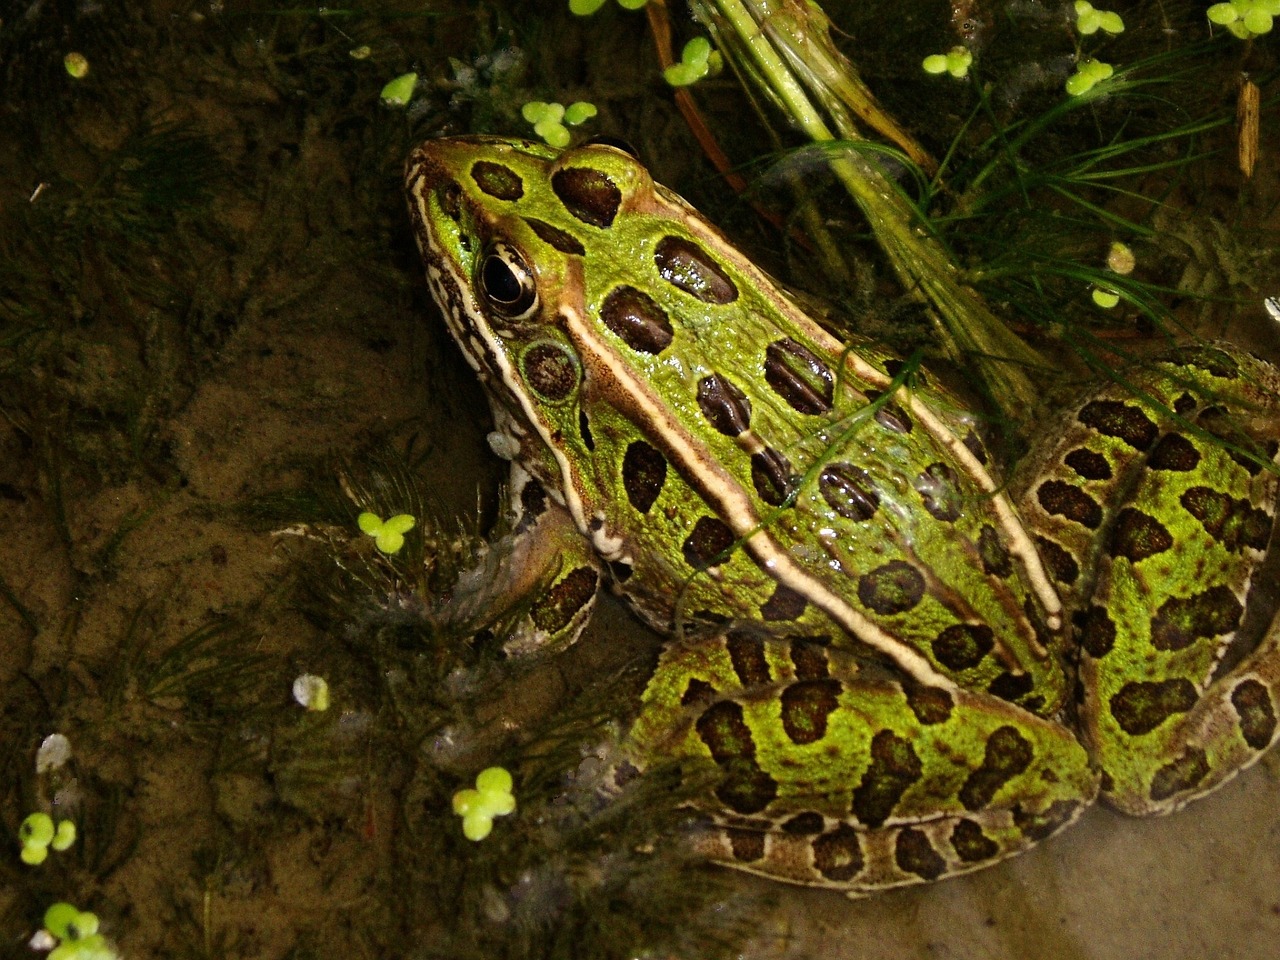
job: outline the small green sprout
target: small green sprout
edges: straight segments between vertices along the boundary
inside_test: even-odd
[[[1236,38],[1247,39],[1268,33],[1272,30],[1274,17],[1280,16],[1280,0],[1231,0],[1231,2],[1215,3],[1208,8],[1207,16],[1211,23],[1226,27]]]
[[[1065,82],[1066,92],[1072,96],[1080,96],[1090,91],[1099,83],[1110,78],[1114,73],[1114,67],[1110,64],[1093,59],[1084,59],[1077,64],[1076,72]]]
[[[675,87],[688,86],[706,77],[715,77],[723,68],[723,58],[719,51],[714,49],[706,37],[695,37],[686,43],[682,51],[680,62],[666,68],[663,75],[668,84]]]
[[[953,46],[946,54],[934,54],[925,58],[922,63],[924,71],[931,74],[949,73],[953,77],[959,79],[966,77],[973,60],[973,56],[970,50],[963,46]]]
[[[453,795],[452,806],[455,813],[463,818],[463,834],[468,840],[481,841],[490,834],[495,817],[508,815],[516,809],[516,801],[512,793],[513,781],[510,773],[501,767],[489,767],[476,776],[476,789],[463,789]]]
[[[84,78],[89,71],[89,63],[86,57],[82,53],[76,52],[70,52],[64,56],[64,67],[68,75],[74,79],[79,80]]]
[[[1088,0],[1076,0],[1074,7],[1077,16],[1076,27],[1081,35],[1092,35],[1100,29],[1109,34],[1116,35],[1123,32],[1125,28],[1121,16],[1114,12],[1095,9]]]
[[[533,126],[536,134],[552,147],[563,148],[570,143],[570,135],[566,125],[578,125],[597,115],[597,109],[594,104],[584,101],[576,101],[567,108],[557,102],[530,101],[524,104],[521,111],[523,118]]]
[[[295,701],[309,711],[316,712],[326,711],[330,705],[330,696],[329,687],[325,678],[310,674],[303,674],[294,679],[292,686],[292,694]]]
[[[389,555],[394,554],[400,550],[404,543],[404,535],[416,525],[415,517],[407,514],[399,514],[391,517],[384,521],[374,513],[364,512],[357,517],[359,528],[366,534],[375,538],[375,544],[378,550]]]
[[[59,852],[67,850],[74,844],[76,837],[76,829],[73,821],[67,820],[58,821],[56,828],[52,817],[42,812],[36,812],[27,816],[20,825],[18,835],[21,846],[20,859],[26,864],[34,866],[44,863],[50,849]]]
[[[606,0],[570,0],[569,7],[571,12],[580,16],[585,16],[593,14],[603,6]],[[629,10],[638,10],[644,6],[649,0],[616,0],[621,8]]]
[[[388,106],[399,107],[405,106],[409,101],[417,83],[418,75],[414,72],[409,72],[396,77],[385,85],[380,94],[381,101]]]
[[[1119,294],[1112,290],[1098,287],[1092,290],[1091,296],[1094,303],[1099,307],[1103,309],[1110,309],[1114,307],[1118,304],[1120,299]]]

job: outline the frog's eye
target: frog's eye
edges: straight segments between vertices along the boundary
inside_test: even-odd
[[[489,307],[504,318],[515,320],[525,319],[534,313],[538,305],[538,298],[535,279],[524,259],[517,251],[503,243],[495,243],[485,255],[480,265],[478,277],[480,291]]]

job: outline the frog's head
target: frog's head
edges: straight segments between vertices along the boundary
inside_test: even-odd
[[[628,205],[643,204],[653,195],[654,185],[646,169],[629,154],[608,145],[588,145],[562,153],[541,143],[484,136],[426,141],[409,156],[406,174],[410,211],[431,291],[455,339],[490,390],[502,392],[508,401],[530,395],[550,405],[568,402],[583,383],[582,361],[566,330],[565,316],[588,313],[587,251],[605,252],[608,259],[628,256],[613,228],[629,214]]]

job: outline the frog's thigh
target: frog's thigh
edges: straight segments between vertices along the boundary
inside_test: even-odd
[[[630,738],[641,765],[663,758],[705,758],[719,767],[720,777],[699,804],[715,823],[698,839],[702,851],[724,864],[777,879],[842,889],[855,895],[974,870],[1021,851],[1074,820],[1095,795],[1097,780],[1084,750],[1066,730],[988,695],[936,689],[906,689],[882,671],[861,670],[847,654],[808,641],[761,637],[739,630],[710,639],[671,646],[664,652]]]
[[[500,561],[500,570],[483,570],[500,596],[499,609],[524,609],[504,647],[508,653],[518,655],[541,649],[559,649],[576,641],[593,611],[602,574],[600,560],[576,526],[566,508],[551,497],[537,480],[529,476],[518,464],[512,464],[510,518],[513,531],[505,548],[493,551]]]
[[[1089,595],[1073,618],[1080,653],[1081,735],[1103,773],[1103,798],[1133,814],[1168,813],[1220,785],[1254,760],[1276,739],[1280,689],[1280,625],[1275,624],[1246,657],[1238,647],[1251,581],[1271,538],[1276,490],[1276,473],[1241,450],[1274,458],[1280,429],[1280,379],[1273,368],[1246,356],[1205,348],[1181,354],[1178,364],[1160,363],[1131,377],[1135,392],[1112,388],[1085,402],[1070,418],[1044,465],[1045,474],[1023,503],[1047,554],[1078,558],[1056,566]],[[1134,398],[1153,397],[1182,422]]]

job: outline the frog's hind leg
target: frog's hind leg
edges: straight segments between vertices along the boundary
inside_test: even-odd
[[[861,667],[848,653],[811,640],[779,638],[739,628],[713,637],[668,645],[649,684],[627,746],[638,768],[672,760],[701,759],[711,770],[709,791],[694,802],[711,820],[695,837],[698,848],[716,862],[774,879],[840,889],[854,896],[972,871],[1022,851],[1073,821],[1095,796],[1098,781],[1085,751],[1067,730],[992,696],[953,689],[906,688],[884,669]]]
[[[1277,480],[1275,462],[1280,426],[1280,374],[1263,362],[1217,349],[1202,347],[1149,367],[1130,379],[1130,389],[1111,388],[1079,405],[1038,466],[1039,477],[1023,497],[1023,512],[1063,589],[1075,590],[1073,626],[1080,651],[1080,723],[1083,739],[1102,772],[1104,799],[1133,814],[1167,813],[1212,790],[1258,758],[1276,740],[1280,692],[1280,622],[1275,623],[1251,651],[1242,652],[1237,632],[1244,620],[1251,582],[1271,539]]]

